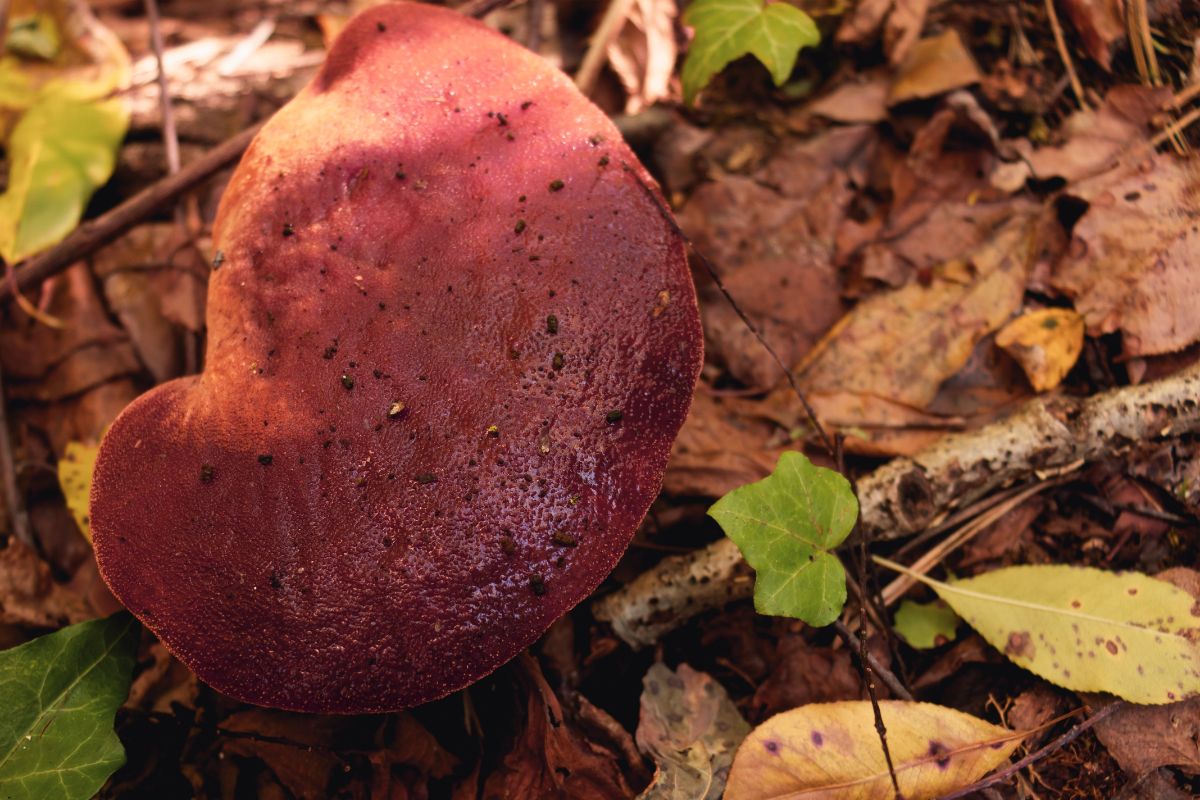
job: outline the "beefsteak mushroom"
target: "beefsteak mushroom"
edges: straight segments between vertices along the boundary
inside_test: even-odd
[[[685,418],[702,360],[702,335],[683,244],[648,187],[652,181],[606,117],[546,62],[484,26],[443,8],[403,3],[372,8],[346,26],[315,80],[263,127],[230,180],[216,222],[204,372],[160,385],[125,409],[101,444],[91,499],[92,530],[100,571],[115,595],[205,682],[242,701],[292,710],[351,713],[388,711],[435,699],[473,682],[513,657],[597,587],[618,561],[658,490],[673,440]]]

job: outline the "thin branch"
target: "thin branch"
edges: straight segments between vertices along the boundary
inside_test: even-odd
[[[1085,98],[1083,88],[1074,66],[1054,4],[1054,0],[1045,0],[1045,5],[1057,48],[1066,70],[1074,93],[1081,108],[1089,111],[1089,106]]]
[[[8,425],[3,385],[3,377],[0,373],[0,480],[3,484],[4,503],[7,508],[13,534],[18,540],[32,548],[34,544],[27,517],[22,506],[20,494],[17,487],[15,462]]]
[[[151,44],[156,63],[160,111],[162,118],[162,134],[166,155],[168,174],[172,175],[179,172],[181,167],[179,144],[176,128],[175,119],[170,97],[168,82],[163,60],[164,44],[161,29],[159,12],[156,0],[143,0],[149,26]]]
[[[999,771],[975,783],[944,796],[941,800],[956,800],[1000,783],[1026,767],[1040,760],[1046,756],[1064,747],[1079,736],[1126,704],[1121,700],[1102,709],[1037,751]]]
[[[239,158],[263,124],[258,123],[237,134],[182,168],[179,172],[161,179],[110,211],[81,225],[60,243],[25,262],[17,271],[17,289],[25,293],[37,287],[44,281],[113,240],[163,207]],[[12,298],[11,291],[0,292],[0,304]]]
[[[608,45],[613,41],[631,12],[635,0],[611,0],[591,40],[582,62],[575,76],[576,87],[585,95],[589,95],[594,87],[606,58]]]

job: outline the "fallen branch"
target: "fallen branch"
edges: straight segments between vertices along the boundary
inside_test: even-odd
[[[1200,432],[1200,367],[1199,363],[1165,379],[1135,387],[1122,388],[1083,399],[1052,397],[1034,399],[1009,418],[972,432],[948,435],[915,457],[895,459],[857,482],[862,530],[867,539],[890,539],[915,534],[995,490],[1070,470],[1115,453],[1132,444]],[[617,635],[634,647],[648,646],[695,615],[752,595],[752,574],[732,541],[723,539],[692,553],[668,558],[614,593],[594,602],[595,617],[610,623]]]

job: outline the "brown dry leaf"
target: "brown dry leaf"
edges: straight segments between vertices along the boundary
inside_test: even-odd
[[[848,123],[873,124],[885,120],[888,115],[886,100],[890,81],[889,75],[884,70],[874,70],[869,72],[857,74],[834,89],[806,106],[808,112],[837,122]]]
[[[176,704],[188,708],[194,708],[199,689],[198,681],[194,673],[172,656],[160,642],[154,641],[147,649],[147,655],[151,658],[150,665],[136,675],[132,683],[125,707],[138,708],[161,713],[174,713]]]
[[[1008,323],[996,334],[996,344],[1011,355],[1021,366],[1034,389],[1040,393],[1057,387],[1073,367],[1082,351],[1084,340],[1084,319],[1071,309],[1045,308],[1024,314]]]
[[[1090,204],[1075,226],[1067,254],[1055,268],[1051,280],[1055,288],[1074,299],[1076,309],[1084,316],[1090,336],[1122,331],[1123,349],[1126,356],[1147,356],[1178,351],[1200,339],[1200,272],[1194,267],[1200,260],[1200,231],[1195,220],[1200,211],[1200,168],[1195,161],[1179,159],[1167,154],[1155,154],[1131,166],[1123,167],[1073,187],[1070,194]]]
[[[1082,40],[1083,45],[1092,59],[1105,69],[1111,71],[1111,61],[1113,48],[1125,39],[1126,33],[1121,0],[1063,0],[1064,11]]]
[[[368,755],[373,769],[370,797],[382,800],[402,800],[428,796],[428,778],[447,778],[457,766],[458,760],[443,748],[434,736],[409,713],[402,712],[387,717],[377,739],[380,747]]]
[[[119,377],[138,373],[140,366],[126,335],[109,322],[107,314],[96,293],[92,276],[84,264],[76,264],[61,275],[45,281],[38,306],[40,310],[67,322],[62,329],[47,327],[15,309],[6,324],[0,330],[0,360],[6,379],[6,389],[10,398],[46,403],[60,400]]]
[[[735,751],[750,729],[721,685],[708,675],[681,664],[676,672],[657,661],[645,675],[636,738],[639,749],[655,760],[656,772],[653,783],[639,796],[645,800],[719,800],[725,788],[725,782]]]
[[[100,385],[80,395],[47,405],[29,405],[16,410],[14,416],[26,427],[37,430],[47,438],[54,452],[61,455],[70,441],[97,441],[123,408],[139,395],[139,391],[132,378],[120,378]]]
[[[1145,140],[1151,121],[1170,97],[1170,90],[1137,85],[1119,85],[1110,90],[1099,108],[1078,111],[1070,117],[1060,130],[1066,137],[1066,142],[1060,146],[1042,147],[1029,154],[1020,162],[1036,179],[1045,180],[1057,176],[1071,182],[1083,179],[1110,168],[1119,154],[1134,144]]]
[[[8,546],[0,551],[0,624],[12,624],[35,628],[53,629],[89,619],[96,616],[83,597],[55,581],[48,565],[30,548],[15,538],[9,540]]]
[[[891,65],[897,66],[903,63],[921,35],[931,0],[894,0],[893,8],[886,21],[883,33],[884,50]]]
[[[1193,774],[1200,773],[1200,696],[1183,702],[1159,706],[1142,706],[1127,704],[1096,725],[1096,735],[1127,774],[1136,775],[1163,766],[1177,766]]]
[[[486,779],[483,790],[483,797],[525,798],[546,797],[587,800],[625,799],[635,794],[628,784],[619,758],[612,751],[584,738],[565,719],[559,701],[547,684],[536,662],[526,653],[518,658],[529,679],[527,713],[524,730],[520,733],[512,751],[506,755],[500,767]]]
[[[92,271],[101,279],[109,306],[130,336],[139,356],[158,383],[180,375],[184,365],[181,357],[185,331],[198,332],[203,325],[207,267],[197,248],[182,241],[179,227],[171,223],[143,224],[92,256]]]
[[[823,393],[846,392],[874,396],[919,409],[927,408],[936,395],[940,384],[964,366],[978,341],[1001,325],[1020,305],[1026,281],[1033,229],[1031,216],[1018,213],[1005,224],[990,241],[971,252],[964,260],[947,262],[936,271],[927,287],[917,283],[877,294],[861,302],[834,327],[797,371],[806,389]]]
[[[680,224],[701,251],[713,262],[733,296],[787,363],[795,362],[839,316],[842,309],[837,272],[831,261],[835,235],[853,193],[847,173],[864,160],[874,141],[874,132],[866,125],[833,129],[809,140],[789,140],[751,178],[727,174],[696,189],[680,216]],[[708,353],[743,384],[767,389],[782,379],[778,367],[713,285],[700,286]],[[708,149],[719,150],[722,142],[717,140]]]
[[[947,29],[944,33],[922,39],[914,44],[904,61],[898,67],[888,94],[888,105],[892,106],[912,100],[929,98],[978,83],[982,75],[971,54],[954,29]]]
[[[223,754],[257,758],[262,760],[290,795],[301,800],[320,800],[329,796],[329,784],[336,768],[339,772],[345,761],[332,751],[341,722],[339,717],[287,712],[263,708],[252,708],[232,714],[222,722],[221,729],[249,735],[245,738],[226,737],[221,744]],[[256,737],[267,737],[278,741],[269,741]]]
[[[625,24],[608,46],[606,53],[611,67],[628,93],[625,109],[626,114],[635,114],[658,101],[670,97],[670,87],[678,52],[675,36],[675,21],[679,13],[675,0],[635,0]]]
[[[678,496],[719,497],[736,487],[761,479],[773,471],[780,449],[767,445],[775,429],[771,424],[747,415],[749,408],[746,402],[733,398],[715,398],[702,384],[693,401],[689,414],[676,440],[664,479],[663,492]]]
[[[864,699],[866,695],[860,676],[854,665],[853,656],[848,649],[815,646],[798,635],[789,635],[780,639],[777,646],[775,665],[770,675],[755,691],[752,708],[757,716],[771,716],[777,713],[812,703]],[[885,665],[890,665],[891,659],[886,642],[879,636],[869,639],[870,652]],[[887,691],[881,687],[880,697],[887,697]]]

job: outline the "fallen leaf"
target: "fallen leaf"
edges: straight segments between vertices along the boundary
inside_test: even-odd
[[[684,62],[681,74],[685,103],[691,103],[697,92],[730,62],[747,54],[752,54],[769,70],[776,86],[782,85],[790,75],[801,48],[815,46],[821,38],[815,22],[801,10],[785,3],[766,3],[762,0],[696,0],[688,6],[684,16],[685,23],[695,29],[695,35]]]
[[[128,692],[141,627],[130,614],[123,612],[112,617],[76,624],[0,653],[0,707],[5,708],[0,728],[0,782],[6,800],[87,800],[98,791],[110,775],[125,762],[125,751],[113,728],[115,714]]]
[[[58,480],[67,504],[83,536],[90,542],[91,538],[88,514],[88,507],[92,477],[98,445],[89,445],[78,442],[70,442],[58,464]]]
[[[934,602],[921,604],[905,599],[895,613],[893,628],[909,645],[917,649],[930,649],[947,643],[955,639],[960,618],[942,602]]]
[[[1066,140],[1063,144],[1038,148],[1032,152],[1026,152],[1020,163],[1026,164],[1034,179],[1045,180],[1058,176],[1070,183],[1090,177],[1111,168],[1117,156],[1131,146],[1146,140],[1152,119],[1171,97],[1170,90],[1139,85],[1118,85],[1108,91],[1102,104],[1096,109],[1085,109],[1073,113],[1059,130]]]
[[[675,33],[675,21],[679,13],[675,0],[634,0],[625,24],[609,44],[606,51],[609,64],[620,80],[628,95],[625,108],[625,114],[636,114],[660,100],[670,96],[670,84],[678,54]]]
[[[702,385],[694,397],[688,416],[675,442],[664,479],[663,492],[676,496],[719,497],[736,488],[770,474],[779,455],[780,449],[767,444],[775,427],[768,422],[748,416],[748,404],[735,398],[718,398],[705,391]]]
[[[565,719],[559,701],[545,681],[537,664],[527,653],[519,657],[528,680],[527,717],[513,749],[505,756],[499,768],[488,776],[483,787],[482,797],[529,798],[552,797],[565,799],[601,800],[630,798],[635,793],[626,780],[619,758],[610,750],[585,738]]]
[[[225,737],[220,744],[224,754],[260,759],[292,796],[302,800],[315,800],[329,796],[329,780],[344,762],[332,749],[341,718],[323,715],[301,714],[264,708],[251,708],[231,714],[221,724],[222,730],[248,734],[244,737]]]
[[[853,799],[889,800],[895,795],[879,738],[873,734],[874,713],[868,700],[809,705],[777,715],[753,731],[738,750],[727,786],[726,800],[759,800],[799,796]],[[1024,736],[961,712],[937,705],[892,700],[879,703],[900,793],[909,800],[934,799],[974,782],[1005,762]]]
[[[734,753],[750,729],[721,685],[704,673],[698,672],[682,663],[676,672],[657,661],[644,676],[640,715],[636,736],[639,749],[655,760],[656,772],[653,782],[639,797],[649,800],[720,800]]]
[[[1120,330],[1123,334],[1122,345],[1125,356],[1148,356],[1178,351],[1200,339],[1200,273],[1193,267],[1200,258],[1200,231],[1194,219],[1200,206],[1200,166],[1167,154],[1153,154],[1135,165],[1123,167],[1071,188],[1070,195],[1088,203],[1088,209],[1075,224],[1068,253],[1054,268],[1052,285],[1072,299],[1085,320],[1089,335],[1098,336]]]
[[[1200,773],[1200,697],[1195,697],[1183,702],[1157,706],[1125,705],[1095,725],[1096,735],[1127,774],[1136,775],[1163,766],[1176,766],[1194,774]]]
[[[886,102],[890,77],[884,71],[877,70],[867,73],[853,76],[830,92],[805,106],[808,112],[842,123],[874,124],[885,120],[888,114]]]
[[[380,747],[369,755],[373,773],[370,798],[404,798],[429,796],[428,780],[447,778],[458,766],[458,759],[444,749],[438,741],[417,719],[405,711],[388,717],[381,728],[378,739]]]
[[[943,33],[917,41],[897,69],[888,94],[888,105],[892,106],[912,100],[929,98],[978,83],[982,76],[973,58],[954,29],[950,27]]]
[[[1063,0],[1064,11],[1078,33],[1089,56],[1106,70],[1111,70],[1111,60],[1114,47],[1125,40],[1126,31],[1122,7],[1120,0]]]
[[[754,694],[752,707],[758,718],[814,703],[867,699],[867,694],[854,660],[855,656],[850,649],[818,646],[808,641],[801,635],[787,635],[779,639],[770,676],[759,685]],[[871,636],[868,642],[869,651],[884,665],[891,665],[891,656],[886,641],[880,636]],[[878,686],[879,697],[886,697],[886,687]]]
[[[756,610],[762,614],[795,617],[817,627],[829,624],[840,614],[846,598],[845,572],[833,549],[843,542],[852,529],[858,513],[858,502],[847,480],[834,470],[817,467],[799,452],[788,451],[781,455],[773,475],[728,493],[709,509],[709,513],[740,549],[748,564],[756,570],[754,593]]]
[[[0,256],[13,264],[56,243],[76,226],[93,191],[109,179],[115,165],[116,151],[125,134],[129,116],[127,99],[115,94],[129,86],[130,60],[121,42],[93,16],[85,3],[56,2],[47,5],[18,0],[8,12],[14,27],[28,17],[63,36],[62,47],[54,47],[51,59],[25,59],[10,54],[0,60],[0,126],[5,136],[9,172],[6,190],[0,197]]]
[[[931,403],[943,381],[955,374],[968,360],[977,342],[1001,325],[1020,306],[1025,286],[1033,230],[1031,217],[1020,213],[1007,221],[990,240],[960,260],[944,263],[935,273],[927,286],[915,283],[866,298],[837,323],[796,370],[806,391],[821,393],[846,392],[880,397],[921,410]]]
[[[1153,704],[1173,703],[1200,693],[1200,601],[1167,582],[1131,572],[1117,574],[1096,569],[1063,565],[1034,565],[1004,568],[952,583],[938,582],[877,556],[875,561],[927,584],[970,625],[1013,662],[1058,685],[1074,691],[1105,691],[1136,703]]]
[[[893,0],[893,7],[884,25],[883,36],[884,49],[890,64],[897,66],[904,62],[921,35],[931,0]]]
[[[0,549],[0,623],[19,625],[32,628],[51,629],[88,619],[94,616],[84,599],[53,579],[49,566],[29,547],[15,538],[9,538],[7,547]]]
[[[1005,325],[996,335],[996,344],[1011,355],[1021,366],[1034,389],[1039,392],[1049,391],[1057,387],[1073,367],[1082,351],[1084,340],[1084,319],[1071,309],[1047,308],[1026,313]]]

